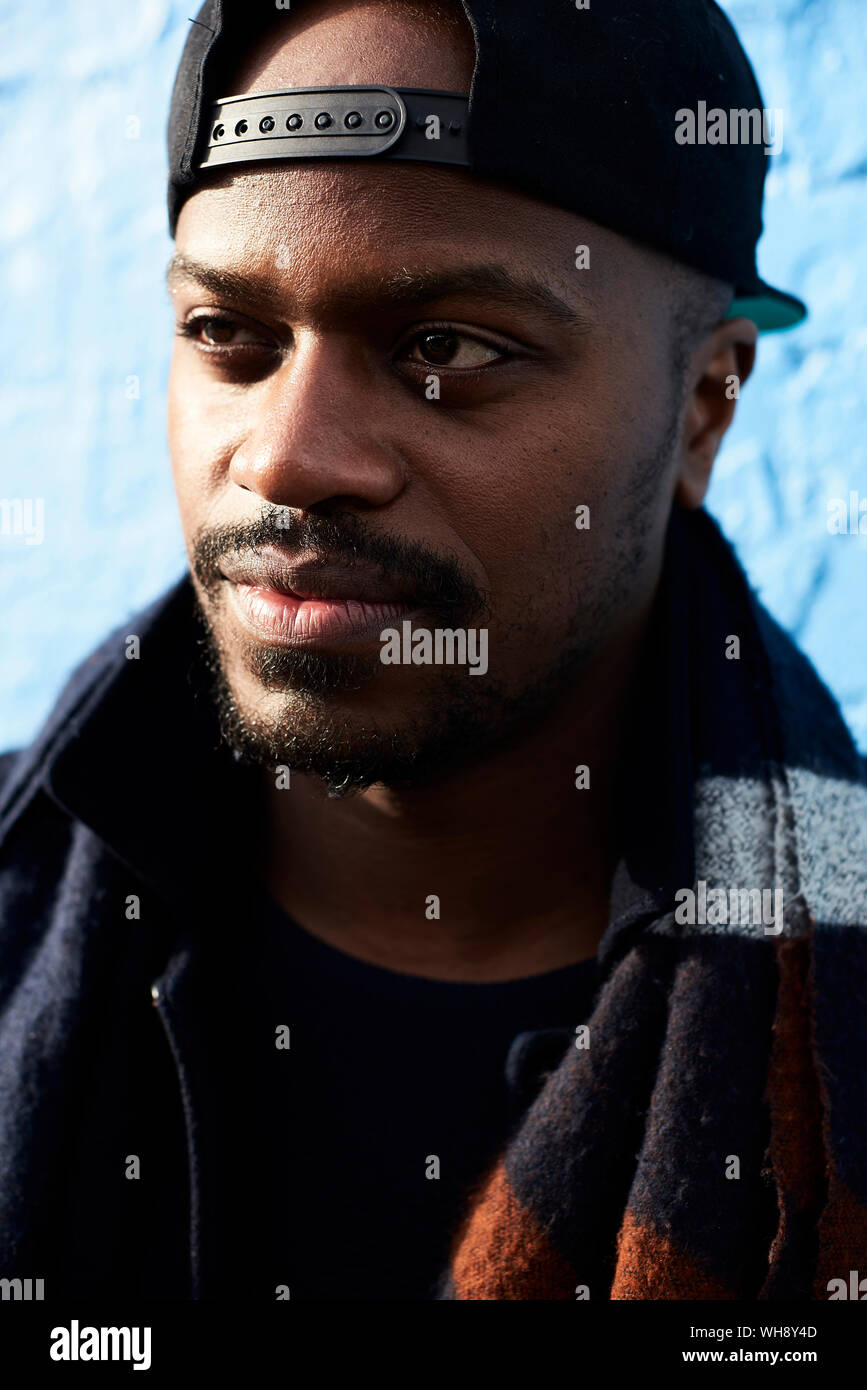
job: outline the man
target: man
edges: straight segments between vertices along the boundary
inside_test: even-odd
[[[208,0],[191,27],[170,114],[171,295],[178,330],[169,391],[169,438],[191,574],[83,663],[33,747],[7,759],[3,798],[2,1273],[46,1278],[46,1296],[115,1290],[182,1299],[827,1299],[865,1256],[867,1174],[863,1067],[867,890],[864,768],[828,692],[758,603],[702,503],[717,452],[753,364],[758,331],[797,323],[804,306],[759,280],[754,263],[767,150],[753,141],[690,136],[685,112],[763,110],[734,31],[713,4],[411,3],[407,0],[325,0],[276,11]]]

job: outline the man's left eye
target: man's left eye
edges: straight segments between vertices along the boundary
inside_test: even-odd
[[[466,334],[446,329],[431,329],[418,334],[411,344],[411,354],[408,359],[426,365],[466,370],[481,367],[491,362],[505,358],[508,354]]]

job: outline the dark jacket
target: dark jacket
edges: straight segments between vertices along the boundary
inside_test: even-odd
[[[216,952],[192,965],[203,930],[215,943],[243,919],[243,879],[226,868],[251,861],[245,838],[255,830],[256,802],[242,806],[252,776],[221,748],[207,702],[191,682],[196,639],[190,581],[186,578],[144,612],[115,631],[77,668],[32,746],[2,760],[0,803],[0,1277],[44,1277],[47,1299],[67,1291],[197,1298],[208,1235],[224,1236],[226,1221],[204,1219],[212,1176],[215,1201],[219,1174],[199,1158],[219,1147],[208,1138],[214,1078],[212,1041],[231,1015],[231,980],[209,979]],[[126,1160],[138,1156],[151,1181],[127,1180]],[[140,637],[140,658],[127,660],[127,635]],[[221,816],[227,778],[234,801]]]

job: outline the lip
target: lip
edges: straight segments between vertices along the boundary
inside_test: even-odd
[[[356,599],[307,597],[262,585],[229,581],[230,602],[243,625],[258,637],[276,645],[306,647],[379,638],[384,629],[408,617],[414,610],[414,605],[407,603],[368,602]]]
[[[360,603],[393,605],[407,603],[410,596],[385,579],[375,570],[363,566],[334,563],[311,553],[303,553],[291,558],[268,545],[244,557],[226,556],[219,566],[223,576],[234,584],[271,590],[300,599],[329,601],[352,600]]]

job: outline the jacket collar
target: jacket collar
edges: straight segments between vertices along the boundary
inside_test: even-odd
[[[44,750],[38,772],[39,784],[69,815],[87,825],[136,874],[169,902],[224,895],[225,866],[248,860],[254,844],[257,770],[236,761],[220,738],[216,717],[195,660],[200,634],[195,614],[195,595],[188,575],[161,599],[110,636],[91,660],[76,672],[67,691],[74,699],[62,698],[41,740]],[[139,658],[126,658],[128,635],[139,637]],[[85,678],[88,665],[95,669],[89,681]],[[231,805],[231,817],[219,812]]]

